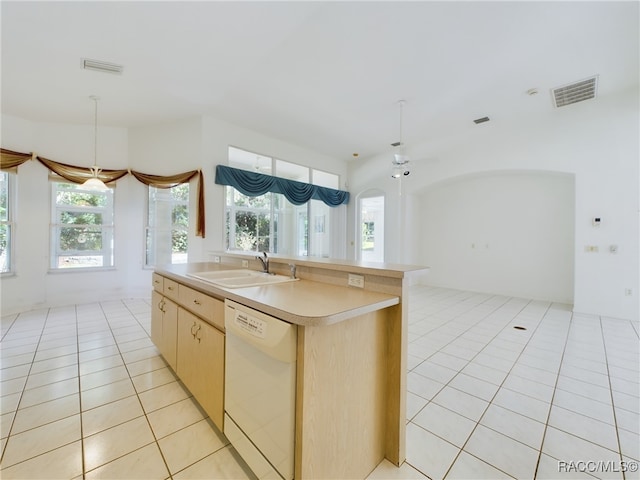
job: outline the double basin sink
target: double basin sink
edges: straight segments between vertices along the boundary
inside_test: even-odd
[[[238,269],[234,270],[207,271],[187,273],[188,276],[225,288],[235,288],[266,285],[289,282],[299,280],[296,278],[292,278],[288,276],[261,272],[247,269]]]

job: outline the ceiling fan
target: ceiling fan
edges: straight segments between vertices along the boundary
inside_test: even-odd
[[[394,154],[392,161],[392,178],[400,178],[403,176],[408,176],[410,173],[409,167],[410,159],[408,155],[406,155],[404,148],[404,144],[402,136],[403,112],[405,101],[401,99],[398,103],[400,107],[400,140],[391,144],[393,147],[398,148],[398,152]]]

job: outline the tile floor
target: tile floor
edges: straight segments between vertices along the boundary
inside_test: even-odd
[[[407,411],[407,462],[399,469],[384,461],[371,475],[371,479],[619,478],[637,480],[640,455],[640,363],[638,322],[574,314],[567,305],[415,285],[410,294],[409,359]],[[147,298],[115,301],[37,310],[2,318],[1,415],[2,478],[244,479],[253,477],[224,436],[214,427],[160,357],[149,339],[150,307]]]

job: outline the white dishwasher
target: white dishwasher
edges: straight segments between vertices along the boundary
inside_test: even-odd
[[[225,300],[226,345],[225,350],[225,406],[224,433],[258,478],[293,479],[294,469],[296,359],[297,326],[229,300]]]

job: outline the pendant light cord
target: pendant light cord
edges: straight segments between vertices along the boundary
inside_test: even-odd
[[[97,136],[98,108],[98,97],[94,96],[91,98],[93,99],[95,103],[94,116],[94,167],[97,167]]]
[[[403,108],[405,101],[401,100],[398,102],[400,106],[400,154],[404,154],[403,130]]]

